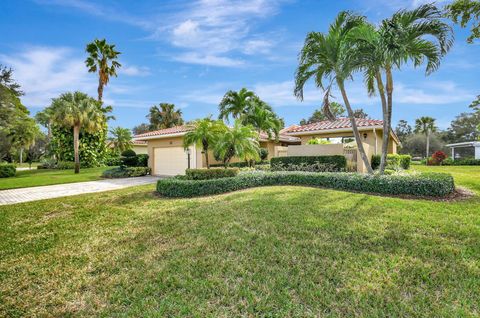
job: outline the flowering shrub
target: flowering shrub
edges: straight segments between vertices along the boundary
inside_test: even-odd
[[[429,159],[429,164],[437,165],[441,165],[443,161],[447,158],[447,156],[444,152],[439,150],[432,154],[431,161]]]

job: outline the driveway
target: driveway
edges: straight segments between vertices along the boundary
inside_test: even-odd
[[[0,205],[5,205],[47,199],[90,193],[94,193],[119,189],[135,186],[155,183],[161,177],[149,176],[141,177],[114,179],[108,179],[96,181],[83,182],[63,184],[24,188],[5,190],[0,190]]]

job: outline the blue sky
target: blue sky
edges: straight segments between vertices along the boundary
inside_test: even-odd
[[[0,63],[14,69],[16,78],[26,93],[22,100],[33,113],[48,105],[51,98],[65,91],[81,90],[96,96],[97,77],[87,72],[84,65],[86,44],[96,38],[105,38],[116,45],[122,53],[120,61],[123,65],[117,78],[113,78],[106,88],[104,98],[107,103],[113,106],[116,119],[111,125],[131,128],[143,122],[150,106],[163,102],[173,103],[180,107],[186,120],[217,114],[217,104],[228,89],[237,90],[244,87],[254,90],[261,98],[270,103],[287,124],[298,123],[301,118],[308,117],[321,103],[321,94],[312,84],[306,88],[304,102],[299,102],[293,95],[293,77],[297,63],[297,55],[308,31],[324,31],[340,10],[353,10],[365,15],[373,22],[378,22],[400,8],[412,8],[423,1],[381,0],[321,1],[317,0],[279,1],[246,0],[240,1],[207,0],[203,1],[164,1],[4,0],[0,3],[2,39],[0,43]],[[395,74],[394,121],[405,119],[412,123],[415,118],[426,115],[436,118],[440,127],[446,128],[455,115],[469,110],[468,105],[480,91],[479,70],[480,45],[465,43],[468,31],[455,27],[455,45],[436,73],[425,78],[424,70],[406,66]],[[369,98],[359,76],[346,86],[354,108],[363,108],[372,118],[382,118],[378,97]]]

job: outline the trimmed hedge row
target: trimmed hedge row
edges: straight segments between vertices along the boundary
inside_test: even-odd
[[[150,168],[146,167],[128,167],[122,166],[120,167],[106,170],[102,173],[102,177],[105,178],[118,178],[135,177],[144,176],[150,174]]]
[[[283,172],[272,172],[260,173],[244,173],[235,177],[205,180],[188,180],[180,178],[174,178],[162,179],[157,182],[157,191],[162,195],[168,197],[192,197],[219,194],[253,187],[283,185],[297,185],[329,188],[343,190],[348,190],[372,193],[394,195],[407,195],[441,197],[452,193],[455,189],[453,177],[449,174],[437,173],[425,173],[417,175],[368,175],[352,173],[341,173]]]
[[[15,164],[0,164],[0,178],[5,178],[12,177],[16,175],[16,168]]]
[[[248,162],[242,161],[240,162],[233,162],[228,164],[229,167],[235,167],[239,168],[250,167],[251,164]],[[217,163],[218,164],[210,164],[210,167],[212,168],[224,167],[224,164],[220,163],[221,164]],[[253,165],[265,164],[269,164],[269,161],[258,161]]]
[[[388,154],[387,157],[387,164],[386,168],[389,169],[394,169],[398,167],[402,167],[401,168],[406,170],[410,168],[411,162],[411,157],[410,155]],[[377,169],[380,165],[381,159],[381,155],[372,155],[371,162],[372,169]]]
[[[222,168],[214,168],[210,169],[186,169],[186,179],[193,180],[205,180],[219,178],[234,177],[240,172],[239,168],[230,168],[226,169]]]
[[[472,165],[480,165],[480,159],[469,158],[452,160],[450,158],[446,158],[441,164],[441,165],[452,166]]]
[[[275,170],[275,166],[281,166],[302,165],[306,165],[325,164],[330,166],[336,171],[345,171],[347,164],[346,157],[342,155],[332,155],[330,156],[297,156],[279,157],[275,157],[271,158],[271,164],[272,170]]]

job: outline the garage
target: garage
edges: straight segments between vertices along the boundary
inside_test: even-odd
[[[188,156],[186,152],[183,147],[162,147],[158,148],[154,148],[153,175],[166,175],[170,176],[177,175],[184,175],[185,171],[188,167]],[[190,162],[191,168],[194,168],[194,159],[195,153],[191,147],[190,152],[192,154],[190,157]]]

